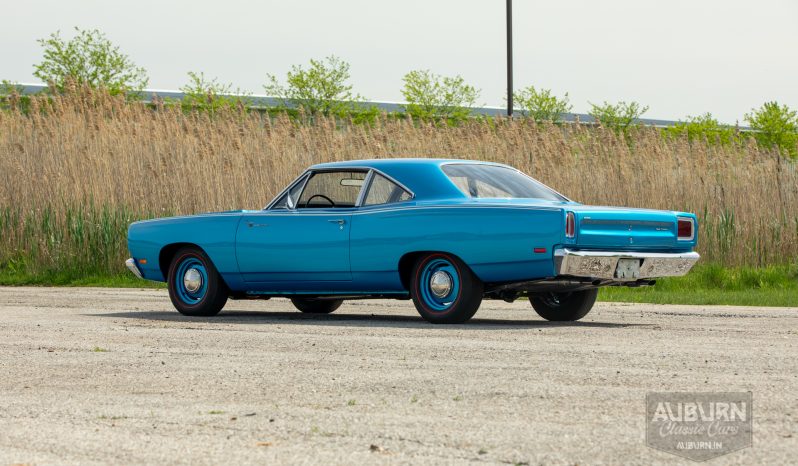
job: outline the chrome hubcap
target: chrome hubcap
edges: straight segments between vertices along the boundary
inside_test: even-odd
[[[453,285],[453,281],[451,275],[445,271],[439,270],[432,274],[430,278],[430,291],[438,298],[442,298],[447,296],[451,292]]]
[[[198,270],[194,268],[189,268],[185,273],[183,279],[183,283],[186,290],[190,293],[194,293],[198,291],[202,286],[203,282],[202,275]]]

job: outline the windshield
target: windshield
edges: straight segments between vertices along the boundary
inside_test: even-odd
[[[447,164],[441,168],[455,185],[465,194],[473,198],[527,198],[557,201],[567,201],[567,199],[544,185],[516,170],[511,168],[493,165],[475,164]]]

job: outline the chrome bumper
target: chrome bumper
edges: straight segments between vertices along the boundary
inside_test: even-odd
[[[673,276],[681,276],[686,275],[700,257],[697,252],[679,253],[657,253],[602,251],[581,251],[566,249],[556,249],[554,255],[557,274],[579,277],[624,281]],[[634,278],[620,277],[616,275],[617,266],[620,259],[640,259],[639,272]]]
[[[130,271],[137,277],[141,279],[143,279],[143,275],[141,271],[138,267],[135,260],[136,259],[130,258],[125,261],[125,264]]]

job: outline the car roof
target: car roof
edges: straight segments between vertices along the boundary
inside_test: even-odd
[[[367,159],[324,163],[311,166],[310,170],[359,169],[375,169],[391,177],[409,189],[415,194],[416,198],[421,200],[428,199],[462,198],[467,197],[445,174],[440,168],[443,164],[487,164],[507,167],[506,165],[490,162],[458,159],[436,158],[392,158],[388,159]]]
[[[433,166],[437,167],[443,164],[450,163],[463,163],[484,164],[503,165],[498,163],[463,159],[441,158],[381,158],[379,159],[362,159],[322,163],[311,166],[310,169],[365,168],[388,169],[393,167],[412,166]]]

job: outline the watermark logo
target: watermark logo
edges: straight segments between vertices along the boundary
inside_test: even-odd
[[[752,445],[752,419],[753,401],[751,392],[695,392],[673,392],[669,393],[649,393],[646,397],[646,442],[648,446],[695,461],[705,461]]]

